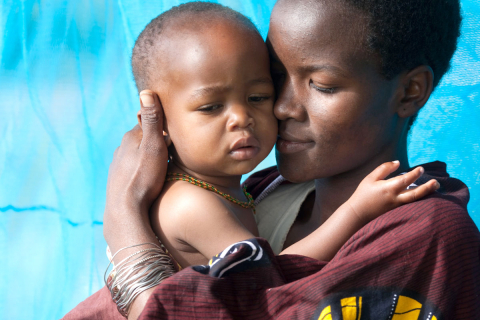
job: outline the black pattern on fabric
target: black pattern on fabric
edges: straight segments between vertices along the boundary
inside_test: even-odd
[[[268,256],[264,254],[264,250],[257,240],[258,239],[254,238],[238,242],[231,245],[221,252],[212,258],[207,266],[192,266],[193,269],[201,273],[220,278],[229,274],[242,271],[259,266],[266,265],[270,263]]]

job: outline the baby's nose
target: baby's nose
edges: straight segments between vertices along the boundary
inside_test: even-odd
[[[249,128],[247,127],[253,127],[255,122],[251,114],[249,106],[244,106],[239,104],[231,106],[228,123],[227,125],[230,130]]]

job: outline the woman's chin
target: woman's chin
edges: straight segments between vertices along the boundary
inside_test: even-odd
[[[301,163],[301,161],[293,161],[288,157],[280,155],[277,150],[276,157],[277,167],[281,175],[287,180],[293,183],[300,183],[313,180],[317,178],[317,174],[314,169],[306,163]]]

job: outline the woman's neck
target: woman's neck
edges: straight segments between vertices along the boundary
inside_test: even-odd
[[[325,221],[344,203],[348,200],[355,191],[361,181],[377,167],[385,162],[396,160],[400,161],[400,168],[389,176],[391,177],[409,170],[409,166],[407,154],[405,148],[405,152],[401,152],[394,157],[385,157],[371,161],[364,165],[344,173],[331,177],[323,178],[315,180],[315,202],[314,202],[312,215],[317,217],[321,224]]]

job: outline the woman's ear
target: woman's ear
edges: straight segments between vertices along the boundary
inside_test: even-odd
[[[416,114],[427,102],[433,90],[433,81],[434,77],[433,70],[428,66],[422,65],[404,74],[401,81],[403,87],[402,96],[396,113],[402,118],[407,118]]]

